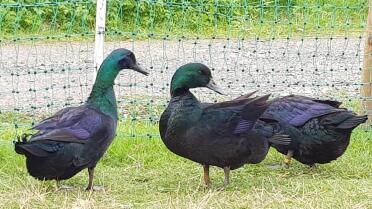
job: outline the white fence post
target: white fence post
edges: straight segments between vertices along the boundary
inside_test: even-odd
[[[105,29],[106,9],[106,0],[97,0],[96,5],[96,19],[95,34],[95,38],[94,59],[94,63],[96,72],[94,74],[94,81],[95,79],[96,73],[98,70],[103,60],[104,52],[104,41]]]

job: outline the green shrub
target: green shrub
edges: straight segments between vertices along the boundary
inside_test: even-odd
[[[176,35],[199,34],[205,36],[223,35],[233,31],[249,30],[248,36],[275,30],[276,35],[286,35],[299,29],[319,33],[333,31],[360,30],[364,28],[367,11],[366,1],[360,0],[349,1],[339,0],[330,1],[320,0],[224,0],[126,0],[107,0],[107,33],[129,34],[156,35]],[[71,0],[67,1],[57,0],[3,0],[0,4],[0,38],[17,38],[21,36],[38,36],[94,33],[96,0]]]

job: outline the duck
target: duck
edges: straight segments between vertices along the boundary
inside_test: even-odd
[[[272,132],[271,134],[279,133],[288,135],[291,140],[289,144],[271,144],[272,147],[285,156],[284,161],[285,167],[289,168],[293,158],[303,164],[315,169],[316,164],[325,164],[335,160],[344,154],[350,142],[350,138],[353,130],[368,119],[367,115],[359,115],[345,108],[340,108],[341,102],[332,100],[321,100],[299,95],[290,95],[282,97],[276,98],[272,100],[269,106],[261,116],[257,124],[260,124],[260,127],[255,127],[260,129],[264,127],[268,130]],[[236,99],[244,99],[245,95]],[[256,92],[247,95],[250,96]]]
[[[85,103],[80,106],[72,107],[67,107],[60,110],[50,117],[31,128],[35,134],[25,134],[20,137],[14,142],[15,148],[15,153],[26,156],[26,166],[29,174],[39,180],[57,180],[57,185],[60,180],[69,179],[84,169],[88,168],[88,185],[86,190],[94,190],[93,181],[95,168],[98,162],[107,150],[116,135],[118,116],[115,94],[113,86],[115,79],[121,70],[128,69],[147,75],[147,70],[139,65],[136,60],[134,53],[122,47],[111,52],[102,63],[97,73],[96,79],[90,94]]]
[[[220,94],[224,94],[222,90],[214,81],[210,69],[205,65],[201,63],[188,63],[178,68],[171,79],[170,92],[171,98],[168,105],[162,114],[159,121],[159,130],[162,141],[169,150],[175,154],[182,157],[198,163],[203,166],[204,176],[204,182],[207,187],[210,184],[209,173],[209,166],[216,166],[224,170],[224,186],[228,185],[230,180],[230,171],[239,168],[247,163],[256,164],[262,161],[267,155],[269,148],[269,143],[280,143],[289,144],[288,136],[279,134],[268,138],[260,134],[257,130],[253,129],[255,123],[270,104],[267,101],[270,95],[266,95],[254,98],[245,98],[217,103],[201,103],[189,90],[193,88],[206,87]]]

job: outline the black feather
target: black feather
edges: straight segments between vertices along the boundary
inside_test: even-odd
[[[161,116],[159,126],[161,137],[167,148],[176,154],[202,164],[211,165],[221,167],[230,166],[232,170],[238,168],[246,163],[257,163],[262,161],[265,157],[268,151],[269,145],[268,139],[258,133],[254,129],[254,125],[256,121],[269,105],[266,101],[270,95],[259,97],[242,99],[213,104],[202,104],[188,91],[181,95],[173,96],[167,108]]]
[[[326,100],[319,100],[301,96],[292,95],[273,100],[270,106],[261,117],[258,124],[261,124],[257,128],[263,131],[265,126],[267,131],[267,126],[272,127],[272,134],[282,134],[289,135],[292,141],[288,144],[274,143],[270,144],[283,154],[287,154],[288,150],[294,150],[293,157],[304,164],[312,165],[315,163],[327,163],[340,157],[345,151],[349,143],[352,130],[367,120],[367,116],[356,116],[354,113],[343,108],[338,108],[341,103],[336,101]]]

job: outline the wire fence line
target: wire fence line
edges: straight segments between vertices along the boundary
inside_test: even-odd
[[[211,67],[216,80],[230,96],[222,97],[204,89],[194,91],[202,101],[219,101],[229,99],[254,90],[260,90],[260,94],[271,93],[275,96],[291,94],[301,94],[318,98],[339,100],[360,113],[367,113],[366,107],[358,105],[360,100],[371,100],[372,98],[361,96],[360,89],[363,84],[361,78],[367,11],[368,7],[365,1],[348,1],[336,0],[331,2],[318,0],[226,1],[219,0],[211,1],[202,0],[182,1],[130,1],[108,0],[107,10],[105,54],[120,46],[133,50],[139,61],[152,72],[148,78],[129,72],[121,73],[114,86],[118,97],[120,117],[128,126],[127,137],[158,137],[157,129],[152,129],[168,101],[170,79],[176,68],[188,62],[201,62]],[[93,61],[94,47],[94,27],[95,1],[89,0],[52,1],[34,0],[5,0],[0,3],[0,96],[1,130],[11,129],[16,136],[20,129],[28,128],[42,118],[53,113],[62,107],[82,104],[87,97],[93,84],[94,65]],[[144,130],[139,132],[138,125]]]

